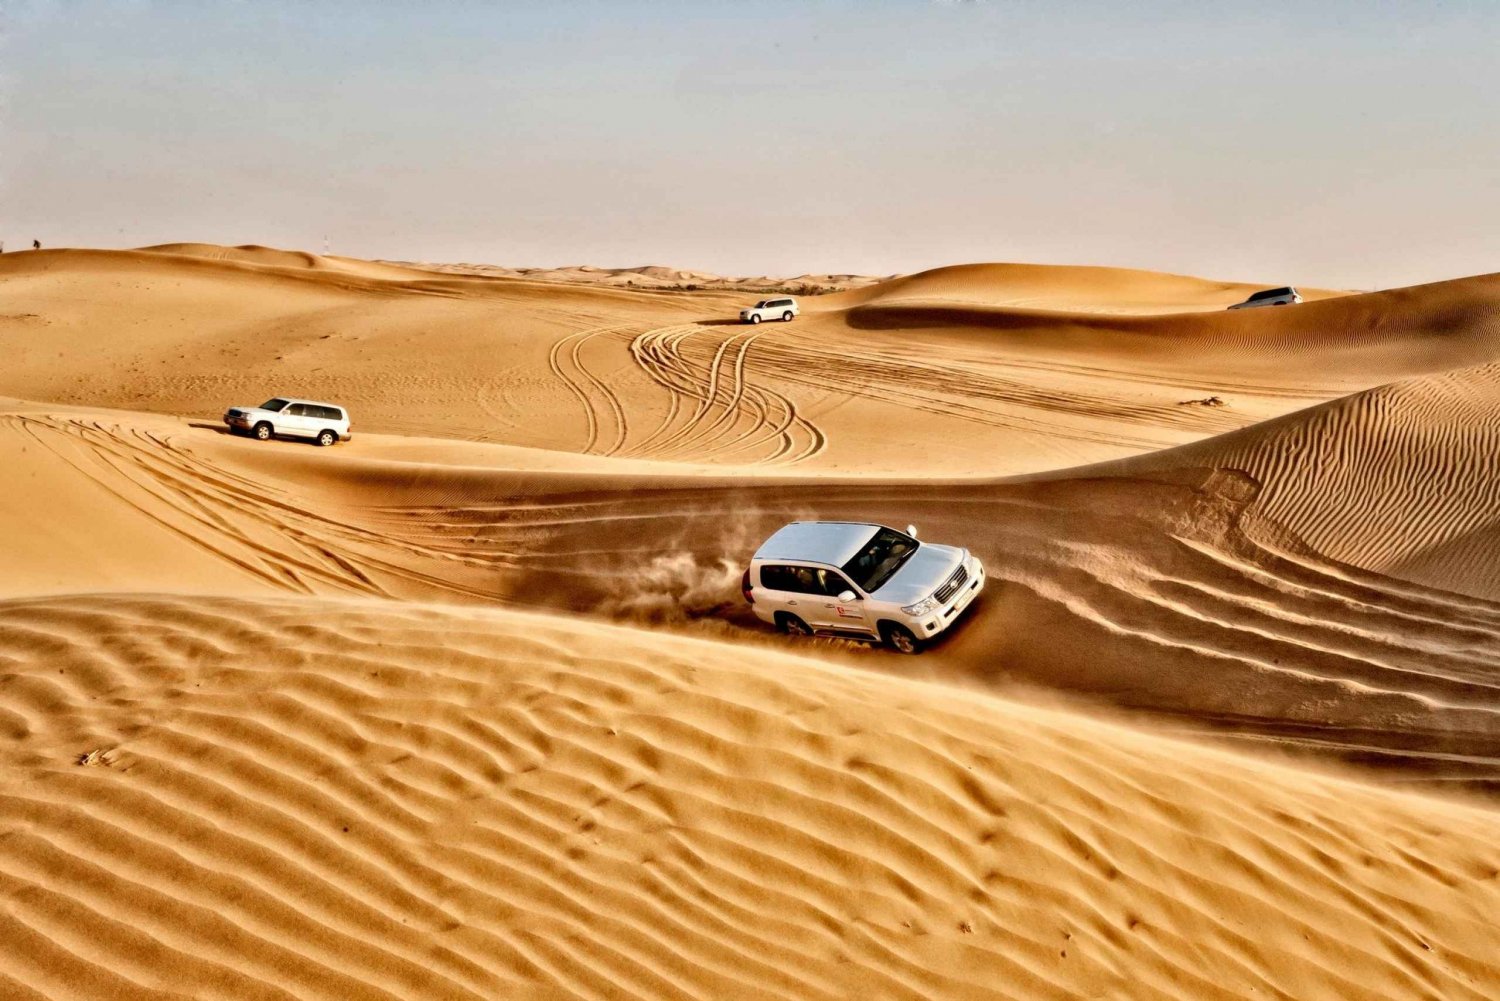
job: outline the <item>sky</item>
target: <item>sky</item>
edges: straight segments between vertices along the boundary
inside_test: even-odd
[[[0,0],[0,236],[7,252],[27,245],[125,247],[184,241],[266,245],[373,258],[533,266],[666,264],[735,275],[840,272],[884,274],[980,260],[1115,265],[1276,284],[1375,289],[1500,270],[1500,2],[1063,2],[544,0],[428,0],[424,4],[317,0]]]

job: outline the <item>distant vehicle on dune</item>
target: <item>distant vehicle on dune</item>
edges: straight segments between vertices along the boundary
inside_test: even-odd
[[[740,311],[740,322],[757,324],[765,320],[779,320],[789,323],[800,311],[795,299],[790,297],[768,299],[758,302],[753,306]]]
[[[904,532],[876,524],[837,522],[794,522],[778,530],[757,550],[742,578],[742,592],[757,617],[792,635],[825,635],[882,641],[900,653],[917,654],[924,643],[949,628],[982,591],[986,575],[980,560],[965,549],[918,541],[913,525]]]
[[[1227,308],[1232,310],[1265,306],[1276,306],[1300,303],[1304,300],[1294,287],[1280,287],[1256,292],[1243,302],[1234,304]]]
[[[231,433],[248,433],[259,440],[266,441],[278,436],[308,438],[323,446],[329,446],[338,441],[349,441],[352,437],[348,412],[338,405],[315,401],[276,397],[256,407],[230,407],[223,418]]]

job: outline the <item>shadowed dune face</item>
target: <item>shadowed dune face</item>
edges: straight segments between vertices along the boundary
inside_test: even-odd
[[[448,274],[261,248],[180,244],[133,252],[42,252],[0,257],[1,529],[0,620],[0,995],[23,997],[1176,997],[1494,997],[1499,864],[1494,810],[1356,784],[1149,731],[1378,766],[1359,775],[1491,796],[1500,777],[1500,622],[1496,277],[1364,295],[1314,294],[1294,309],[1223,312],[1249,288],[1161,274],[998,265],[945,269],[813,299],[795,324],[730,325],[743,293],[622,291],[601,280]],[[967,546],[987,564],[990,588],[963,624],[917,659],[832,640],[792,646],[757,623],[739,596],[739,575],[757,544],[782,523],[811,517],[919,525],[922,539]],[[341,401],[354,412],[354,441],[332,448],[231,437],[216,420],[226,406],[280,393]],[[1079,702],[1131,710],[1134,731],[1084,716]],[[1027,707],[1038,688],[1067,696],[1072,712]]]
[[[0,693],[4,922],[13,962],[0,972],[16,990],[46,995],[351,998],[444,997],[981,998],[1108,995],[1173,998],[1483,996],[1498,978],[1491,920],[1500,903],[1500,832],[1494,814],[1311,777],[1062,715],[759,651],[726,659],[720,645],[536,616],[363,601],[242,600],[119,596],[0,603],[0,652],[9,673]]]

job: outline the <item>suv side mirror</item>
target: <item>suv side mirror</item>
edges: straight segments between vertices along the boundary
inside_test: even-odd
[[[918,535],[918,531],[915,525],[908,524],[906,527],[906,533],[913,538],[917,538]]]
[[[838,595],[837,598],[840,602],[850,602],[856,600],[857,596],[852,590],[845,590]]]

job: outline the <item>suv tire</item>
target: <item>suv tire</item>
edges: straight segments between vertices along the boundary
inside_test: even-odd
[[[749,318],[749,322],[752,324],[759,324],[761,321],[761,316],[757,313],[752,313]]]
[[[319,433],[316,439],[316,444],[323,447],[332,446],[338,440],[338,436],[333,430],[325,429]]]
[[[789,311],[783,312],[782,318],[783,322],[791,322],[794,314]]]
[[[264,441],[270,441],[274,434],[273,426],[267,422],[262,422],[254,426],[252,433],[257,440]]]
[[[804,620],[793,614],[785,612],[779,612],[776,617],[776,622],[779,629],[786,634],[796,636],[812,636],[813,632]]]
[[[899,653],[913,655],[921,652],[921,643],[913,633],[904,626],[894,623],[887,623],[882,626],[881,632],[887,646]]]

